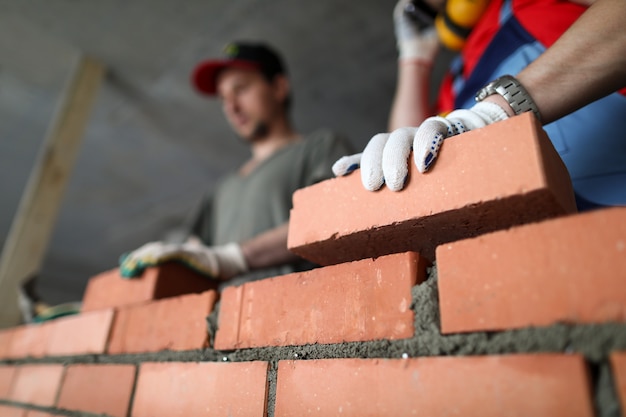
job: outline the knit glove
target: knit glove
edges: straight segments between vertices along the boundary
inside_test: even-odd
[[[130,253],[122,255],[120,259],[120,273],[125,279],[140,276],[147,267],[155,266],[168,261],[177,261],[212,279],[221,280],[227,280],[235,276],[248,271],[248,267],[240,247],[236,242],[221,246],[208,247],[196,242],[188,242],[180,244],[171,244],[156,241],[148,243]]]
[[[434,24],[434,19],[430,22],[428,16],[421,19],[416,19],[416,12],[425,17],[425,14],[419,10],[415,10],[414,3],[410,0],[399,0],[396,5],[393,12],[394,29],[400,60],[416,60],[432,64],[439,49],[439,43],[438,38]],[[413,14],[410,10],[414,10]]]
[[[344,176],[360,167],[362,184],[367,190],[374,191],[386,184],[388,188],[396,192],[403,188],[408,176],[408,161],[411,150],[413,150],[414,161],[420,173],[424,173],[432,166],[443,142],[446,138],[491,124],[508,118],[506,112],[498,105],[488,102],[479,102],[469,110],[463,109],[453,111],[445,117],[431,117],[427,119],[418,127],[405,127],[397,129],[390,133],[383,133],[375,135],[368,143],[362,153],[343,157],[334,163],[332,168],[335,176]]]

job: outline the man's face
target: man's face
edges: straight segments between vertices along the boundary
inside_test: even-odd
[[[217,79],[217,93],[221,100],[224,113],[228,121],[237,134],[249,142],[253,142],[264,139],[268,133],[270,127],[277,117],[281,116],[283,112],[282,99],[275,86],[271,83],[258,71],[238,68],[228,68],[221,71]]]

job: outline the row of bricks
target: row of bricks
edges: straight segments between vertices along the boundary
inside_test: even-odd
[[[437,263],[442,333],[491,331],[548,325],[559,322],[576,323],[623,322],[626,315],[626,222],[626,208],[612,208],[549,220],[439,246],[437,250]],[[255,347],[404,339],[414,336],[411,288],[425,279],[427,262],[416,253],[408,252],[331,266],[227,288],[222,292],[218,327],[213,348],[223,350]],[[88,312],[38,325],[24,326],[0,332],[0,359],[102,353],[110,354],[199,349],[207,346],[206,317],[213,309],[218,293],[210,291],[112,309]]]
[[[414,170],[402,193],[384,189],[376,193],[367,192],[360,185],[358,175],[332,179],[300,190],[294,196],[294,208],[290,216],[289,245],[294,252],[322,266],[410,251],[417,252],[432,262],[437,245],[521,224],[575,212],[573,192],[567,171],[541,127],[531,115],[521,116],[446,140],[446,150],[437,162],[437,169],[423,176]],[[170,264],[162,273],[147,272],[141,280],[122,281],[103,274],[90,280],[83,301],[83,312],[122,306],[216,288],[213,284],[192,272]],[[175,274],[176,280],[161,279],[163,275]]]
[[[111,354],[149,352],[168,350],[178,351],[204,348],[208,346],[208,337],[206,318],[211,312],[217,299],[216,291],[211,290],[198,294],[192,294],[114,309],[92,311],[37,324],[30,324],[8,329],[0,332],[0,359],[16,359],[29,357],[33,358],[107,353]]]
[[[423,415],[537,416],[593,416],[593,397],[586,363],[580,355],[554,354],[521,354],[515,355],[410,358],[406,359],[327,359],[304,361],[278,361],[274,409],[274,416],[313,415],[325,416],[341,414],[347,416],[380,415]],[[0,368],[0,398],[22,404],[94,413],[103,413],[115,417],[126,417],[132,404],[131,416],[138,417],[222,415],[245,416],[265,416],[268,403],[268,378],[269,364],[265,362],[149,362],[138,365],[129,364],[26,365]],[[626,399],[626,352],[613,352],[611,360],[616,389],[622,405]]]
[[[446,151],[437,164],[435,172],[409,181],[405,191],[370,193],[361,189],[355,176],[335,179],[301,190],[295,195],[289,237],[292,250],[322,265],[410,249],[430,260],[437,244],[497,229],[574,211],[573,195],[566,171],[542,129],[531,116],[525,115],[472,132],[446,142]],[[248,285],[226,291],[216,346],[221,349],[282,344],[322,343],[408,337],[412,336],[411,315],[407,308],[407,284],[421,283],[425,261],[418,259],[417,278],[412,269],[415,259],[393,260],[394,265],[372,262],[346,264],[340,268]],[[123,281],[115,270],[90,279],[83,301],[83,317],[51,326],[25,327],[0,337],[13,340],[0,349],[0,358],[102,353],[110,327],[112,331],[109,353],[154,351],[167,348],[175,350],[205,347],[205,335],[199,316],[184,317],[187,311],[178,312],[175,304],[188,305],[190,299],[147,305],[155,300],[215,289],[215,284],[179,265],[165,264],[158,268],[151,268],[139,279]],[[390,290],[353,282],[352,269],[365,281],[372,281],[371,264],[384,279],[386,287],[393,286],[393,295],[372,312],[367,302],[382,300]],[[438,257],[446,257],[450,262],[438,259],[439,269],[466,263],[458,260],[461,250],[448,246],[448,252],[438,251]],[[442,313],[445,331],[483,330],[474,324],[448,324],[450,315]],[[468,250],[468,262],[478,270],[490,268],[476,250]],[[265,307],[266,300],[285,300],[279,313]],[[307,221],[318,207],[332,207],[316,222]],[[70,329],[89,328],[93,337],[74,337]],[[464,310],[474,310],[474,298],[466,297],[469,304],[466,309],[457,308],[459,318],[468,317]],[[495,327],[506,328],[523,326],[530,321],[511,323],[508,319]],[[503,258],[498,263],[504,269],[520,266]],[[457,183],[464,178],[470,178],[479,188]],[[544,314],[535,324],[553,321],[555,317]],[[355,298],[344,297],[337,287],[345,287]],[[328,323],[336,317],[344,317],[333,329]],[[445,300],[458,307],[456,296]],[[484,323],[484,329],[494,330],[492,323]],[[113,327],[113,309],[119,309]],[[285,297],[264,297],[278,292]],[[494,317],[505,317],[495,308]],[[189,329],[185,335],[178,332],[183,327]],[[207,314],[204,304],[200,309],[203,316]],[[455,283],[450,290],[462,288]],[[334,302],[320,303],[330,297]],[[306,326],[305,332],[294,330]],[[488,288],[498,288],[498,282]]]

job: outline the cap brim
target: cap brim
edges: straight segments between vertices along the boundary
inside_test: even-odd
[[[258,69],[261,67],[257,64],[249,61],[234,59],[236,60],[216,60],[204,61],[197,65],[192,74],[192,82],[197,90],[204,94],[213,96],[216,95],[216,79],[219,72],[227,68]]]

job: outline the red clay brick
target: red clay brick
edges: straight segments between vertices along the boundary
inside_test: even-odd
[[[218,292],[211,290],[201,294],[193,294],[156,301],[147,304],[131,306],[119,309],[113,326],[108,352],[112,354],[126,353],[151,352],[165,350],[186,350],[199,349],[207,346],[208,337],[206,319],[214,307]]]
[[[558,417],[593,416],[591,396],[586,368],[583,357],[575,355],[538,354],[530,355],[455,357],[433,357],[410,359],[338,359],[295,361],[280,361],[278,367],[275,417],[308,415],[375,416],[404,416],[413,415],[436,416],[469,416],[492,417],[509,416]]]
[[[623,282],[626,275],[626,208],[610,208],[546,221],[440,246],[437,250],[437,263],[442,333],[448,333],[506,329],[547,325],[558,322],[577,323],[590,323],[614,321],[624,322],[626,318],[626,287]]]
[[[145,363],[141,364],[133,404],[132,417],[143,417],[232,416],[266,416],[267,376],[268,364],[264,362],[238,362],[232,363],[210,362],[200,363]]]
[[[50,338],[48,344],[46,353],[51,356],[57,356],[104,353],[106,349],[108,339],[114,316],[114,309],[102,310],[70,316],[64,317],[51,321]]]
[[[291,212],[288,245],[293,252],[318,264],[325,265],[414,250],[432,262],[437,245],[479,235],[488,232],[576,211],[573,193],[568,172],[542,128],[529,113],[480,129],[447,139],[434,168],[426,174],[420,174],[412,162],[409,180],[403,192],[393,192],[385,188],[375,192],[366,191],[361,184],[359,171],[345,177],[331,179],[297,191],[293,197],[294,206]]]
[[[45,356],[47,344],[50,336],[50,331],[52,327],[52,321],[39,324],[32,324],[15,327],[13,331],[13,335],[8,353],[8,357],[12,358],[41,357]]]
[[[64,370],[63,365],[23,365],[18,367],[10,395],[10,400],[18,402],[32,404],[42,406],[54,406],[59,388],[61,383]]]
[[[610,356],[610,360],[613,373],[614,384],[621,406],[622,411],[622,415],[626,415],[626,352],[613,352]]]
[[[105,414],[115,417],[124,417],[128,415],[132,391],[134,386],[136,369],[134,365],[91,364],[89,365],[74,365],[67,367],[66,372],[57,403],[57,408],[90,412],[97,414]]]
[[[411,337],[414,333],[413,314],[410,308],[411,300],[411,287],[425,279],[426,261],[417,254],[409,252],[343,264],[247,283],[242,286],[226,288],[222,293],[218,329],[215,342],[215,349],[229,349],[268,346],[299,345],[311,343],[333,343],[382,339],[399,339]]]
[[[9,398],[9,394],[13,384],[14,378],[18,367],[12,366],[0,366],[0,399],[5,399]]]
[[[25,410],[21,408],[8,406],[4,405],[0,405],[0,417],[29,417],[25,414]]]
[[[170,262],[157,267],[147,268],[141,277],[130,279],[122,278],[117,268],[92,277],[89,281],[82,302],[82,312],[124,306],[191,293],[198,293],[217,288],[217,284],[211,281],[190,269],[178,263]]]
[[[10,353],[12,342],[13,333],[15,329],[13,328],[6,329],[0,330],[0,359],[5,359],[10,358]]]

